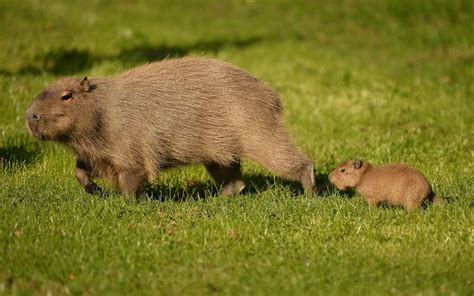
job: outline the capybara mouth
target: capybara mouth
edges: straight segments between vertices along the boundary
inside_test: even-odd
[[[47,141],[48,139],[48,138],[45,134],[41,133],[33,132],[32,135],[34,137],[38,140],[41,141]]]
[[[48,136],[43,133],[38,132],[36,128],[32,127],[28,122],[26,125],[29,134],[33,137],[41,141],[46,141],[48,140]]]
[[[27,119],[25,124],[28,132],[30,136],[31,136],[40,140],[41,140],[41,136],[37,131],[37,127],[31,124],[30,123]]]
[[[330,179],[330,182],[332,185],[333,186],[339,190],[344,191],[348,189],[348,187],[346,186],[341,186],[338,184],[336,183],[338,182],[333,182],[335,181]]]

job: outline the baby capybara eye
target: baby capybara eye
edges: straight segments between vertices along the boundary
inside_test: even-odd
[[[72,93],[67,93],[61,96],[61,100],[68,100],[72,98]]]

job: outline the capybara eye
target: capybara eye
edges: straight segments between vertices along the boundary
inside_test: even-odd
[[[68,100],[72,98],[72,93],[67,93],[61,96],[61,100]]]
[[[343,173],[347,171],[345,170],[347,169],[343,168],[339,171]]]

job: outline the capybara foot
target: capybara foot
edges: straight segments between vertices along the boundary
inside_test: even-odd
[[[124,196],[125,200],[135,200],[141,193],[141,188],[145,182],[145,177],[138,172],[130,171],[125,171],[120,174],[118,179],[119,185],[120,190]]]
[[[235,180],[223,186],[220,194],[225,196],[236,195],[240,193],[245,187],[245,184],[243,180]]]
[[[241,192],[245,186],[240,167],[240,162],[236,162],[229,165],[225,166],[215,163],[209,163],[205,165],[206,168],[210,174],[213,178],[216,184],[221,187],[221,195],[235,195]]]
[[[94,182],[90,182],[84,186],[85,191],[90,194],[101,194],[102,192],[101,188],[96,184]]]

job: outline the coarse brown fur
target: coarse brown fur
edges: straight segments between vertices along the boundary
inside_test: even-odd
[[[386,202],[391,205],[402,205],[408,210],[414,209],[420,206],[424,201],[438,202],[442,202],[434,193],[431,186],[425,176],[417,170],[404,164],[387,164],[376,167],[370,163],[360,160],[349,160],[340,164],[335,170],[330,173],[329,178],[331,183],[341,190],[354,189],[364,197],[370,205],[377,205],[382,202]]]
[[[41,140],[51,140],[61,142],[72,148],[77,158],[76,176],[87,192],[93,193],[101,190],[90,178],[102,177],[118,187],[126,195],[136,195],[146,180],[153,180],[160,169],[189,164],[203,163],[224,194],[237,194],[244,186],[239,160],[246,158],[253,160],[285,178],[301,182],[306,190],[313,191],[314,187],[313,163],[291,143],[284,126],[282,105],[278,96],[267,84],[255,78],[243,70],[219,60],[203,58],[183,58],[166,60],[143,65],[113,77],[103,78],[80,79],[69,77],[58,80],[41,92],[28,108],[26,115],[26,125],[30,133]]]

